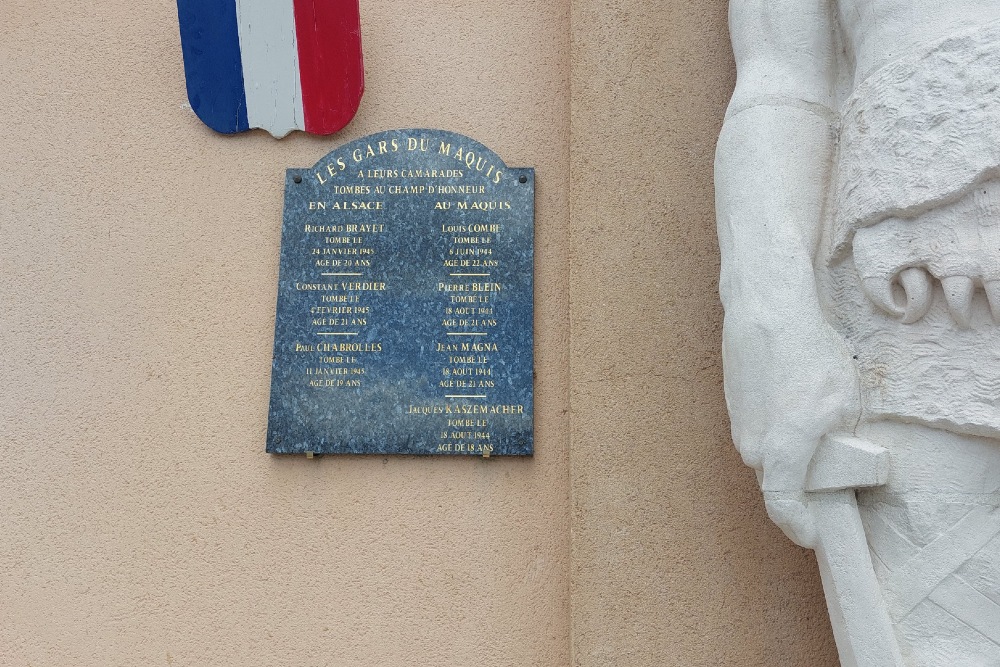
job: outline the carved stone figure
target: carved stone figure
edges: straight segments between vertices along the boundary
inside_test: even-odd
[[[739,78],[718,146],[716,170],[718,222],[722,259],[721,294],[725,308],[724,354],[727,394],[734,439],[746,463],[757,471],[769,515],[794,542],[816,550],[843,665],[1000,665],[1000,87],[1000,3],[995,0],[731,0],[730,25]]]

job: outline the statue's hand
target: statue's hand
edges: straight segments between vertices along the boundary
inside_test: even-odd
[[[787,537],[797,544],[804,547],[813,548],[817,545],[817,533],[814,519],[809,506],[807,495],[804,491],[791,492],[787,491],[770,491],[764,490],[765,505],[768,515],[774,523],[780,527]]]
[[[784,317],[742,318],[739,313],[727,312],[724,339],[726,392],[734,440],[746,463],[762,473],[761,482],[768,514],[790,539],[803,546],[815,547],[816,535],[805,489],[808,467],[822,436],[835,431],[852,430],[860,413],[859,384],[856,366],[845,343],[817,313],[813,318],[787,313]]]

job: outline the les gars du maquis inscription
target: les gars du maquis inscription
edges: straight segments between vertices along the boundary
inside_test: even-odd
[[[287,171],[267,448],[272,453],[440,454],[445,455],[531,455],[533,450],[533,276],[534,170],[507,167],[494,152],[466,136],[438,130],[396,130],[368,136],[332,151],[312,168]]]

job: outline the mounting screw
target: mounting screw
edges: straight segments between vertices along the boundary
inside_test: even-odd
[[[527,182],[528,178],[524,175],[523,175],[519,177],[519,183],[523,184]]]
[[[302,177],[299,175],[297,175],[293,177],[293,179],[294,183],[298,184],[302,182]]]

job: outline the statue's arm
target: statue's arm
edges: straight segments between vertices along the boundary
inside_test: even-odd
[[[832,169],[835,134],[834,96],[836,69],[834,26],[828,0],[731,0],[730,25],[739,76],[717,149],[716,172],[718,229],[722,258],[720,292],[725,310],[724,347],[726,391],[736,444],[747,464],[758,470],[771,516],[797,542],[807,545],[813,541],[803,494],[808,465],[823,434],[851,425],[858,412],[857,376],[848,348],[823,317],[813,265],[821,235],[824,204]]]

